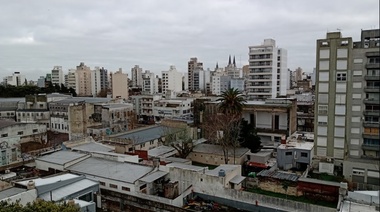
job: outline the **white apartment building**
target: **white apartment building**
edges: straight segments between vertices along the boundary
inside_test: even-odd
[[[196,91],[200,91],[203,93],[205,93],[206,92],[207,84],[209,84],[211,81],[210,73],[211,74],[210,70],[196,69],[193,72],[193,90]]]
[[[216,72],[215,72],[213,77],[212,75],[211,89],[211,93],[214,95],[221,95],[222,92],[230,88],[230,84],[231,76],[227,76],[224,72]]]
[[[162,71],[162,93],[164,94],[169,90],[176,93],[182,91],[182,73],[178,72],[175,67],[175,66],[171,65],[168,71]]]
[[[145,73],[142,74],[142,93],[146,95],[150,94],[151,95],[158,93],[158,78],[154,75],[156,74],[152,73],[148,70],[146,70]]]
[[[51,81],[53,85],[57,84],[59,85],[64,84],[64,77],[62,69],[62,66],[54,66],[51,72]]]
[[[287,51],[284,49],[276,47],[276,42],[272,39],[265,39],[262,45],[254,46],[249,46],[249,69],[248,80],[246,88],[248,93],[247,95],[249,99],[256,100],[264,100],[268,98],[275,98],[278,96],[285,96],[288,88],[288,84],[287,56]]]
[[[77,78],[76,74],[76,70],[74,69],[69,69],[68,73],[69,74],[65,75],[65,86],[68,88],[72,88],[76,90],[77,85],[77,81],[76,78]]]
[[[20,74],[20,72],[14,72],[11,76],[7,76],[3,78],[3,84],[6,85],[20,86],[24,85],[25,81],[25,75]]]
[[[95,97],[96,97],[98,93],[99,93],[101,89],[100,80],[100,69],[99,67],[95,67],[95,69],[91,71],[91,88],[92,96]]]
[[[135,110],[136,115],[141,116],[153,116],[153,103],[154,101],[162,99],[162,97],[163,96],[155,94],[157,95],[145,95],[131,96],[134,107],[134,112]]]
[[[128,94],[129,89],[128,84],[128,75],[123,73],[122,74],[122,69],[120,67],[119,71],[115,72],[112,76],[112,96],[115,100],[115,98],[119,98],[128,99],[129,93]]]
[[[132,87],[139,87],[139,88],[143,87],[143,82],[142,71],[142,67],[141,69],[138,65],[134,65],[136,66],[132,68],[131,67]]]
[[[193,99],[191,98],[178,98],[174,99],[166,99],[158,100],[153,102],[153,114],[155,117],[164,118],[179,118],[183,117],[188,116],[192,113],[193,103]]]

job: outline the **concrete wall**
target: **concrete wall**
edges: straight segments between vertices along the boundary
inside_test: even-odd
[[[216,165],[225,164],[224,156],[223,155],[219,155],[204,153],[195,152],[191,152],[187,158],[188,159],[195,162],[211,165]],[[242,165],[246,159],[246,157],[245,155],[241,156],[242,157],[237,156],[234,158],[233,156],[229,156],[228,159],[228,164],[237,164]],[[229,155],[233,154],[233,150],[229,150]]]
[[[37,196],[37,191],[36,189],[32,189],[15,195],[4,199],[1,199],[0,201],[6,201],[10,203],[16,203],[17,201],[21,201],[19,203],[24,206],[28,203],[30,203],[36,200]]]
[[[311,164],[312,156],[312,151],[314,150],[304,150],[291,148],[287,149],[277,148],[277,163],[278,167],[282,169],[286,169],[286,170],[290,168],[296,167],[297,163],[302,163]],[[307,157],[301,157],[301,153],[307,153]],[[293,154],[291,155],[286,155],[287,152],[291,152]]]
[[[331,208],[315,205],[299,202],[278,198],[267,196],[249,192],[233,190],[234,189],[220,189],[217,193],[203,189],[194,188],[194,192],[210,195],[225,199],[225,202],[229,200],[234,201],[251,204],[252,206],[250,210],[255,211],[253,205],[257,202],[259,206],[281,210],[287,211],[306,212],[335,212],[336,210],[335,208]],[[237,206],[241,205],[240,203],[236,203]]]

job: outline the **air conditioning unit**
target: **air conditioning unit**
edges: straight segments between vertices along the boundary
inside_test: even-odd
[[[332,162],[332,158],[327,158],[327,160],[326,158],[327,162]]]

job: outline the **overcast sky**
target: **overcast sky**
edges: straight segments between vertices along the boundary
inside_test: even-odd
[[[267,38],[275,38],[277,46],[288,50],[288,68],[293,69],[300,67],[310,73],[315,65],[315,48],[316,40],[325,37],[327,31],[335,31],[340,28],[343,36],[351,37],[355,40],[360,39],[361,29],[379,28],[379,0],[330,0],[326,1],[284,0],[259,1],[253,0],[131,0],[67,0],[63,1],[39,0],[12,1],[0,0],[0,78],[16,71],[24,73],[28,79],[36,80],[39,76],[44,75],[57,65],[63,66],[65,74],[69,68],[74,68],[82,61],[92,68],[96,66],[104,67],[110,71],[114,71],[121,67],[130,77],[130,69],[137,64],[145,70],[150,70],[158,74],[174,65],[182,72],[187,72],[187,62],[190,57],[196,57],[204,63],[204,67],[214,68],[217,61],[220,66],[225,66],[228,61],[228,54],[235,55],[238,66],[248,64],[248,46],[259,45]]]

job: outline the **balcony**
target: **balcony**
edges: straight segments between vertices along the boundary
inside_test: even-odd
[[[364,90],[365,92],[378,93],[380,92],[380,87],[378,86],[368,86],[364,87]]]
[[[372,139],[379,139],[380,138],[379,135],[380,134],[370,133],[363,132],[362,134],[363,138]]]
[[[379,81],[380,79],[380,75],[367,75],[364,77],[366,81],[371,81],[371,80],[375,81]]]
[[[372,99],[364,99],[364,103],[367,104],[380,104],[380,100],[378,99],[370,98]]]
[[[379,69],[380,67],[380,63],[368,63],[365,65],[366,69]]]
[[[380,127],[380,123],[378,122],[365,121],[364,123],[363,121],[363,126],[366,127],[379,128]]]
[[[372,144],[364,144],[363,142],[362,147],[362,149],[365,150],[376,151],[380,151],[380,145]]]
[[[363,113],[364,115],[371,116],[380,116],[380,111],[378,110],[364,110]]]

